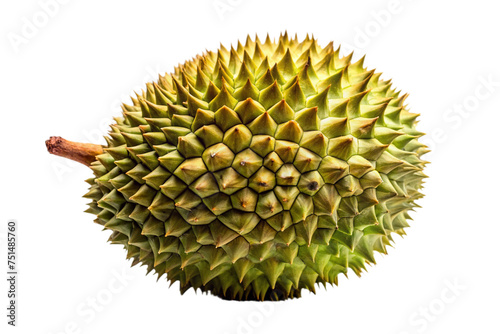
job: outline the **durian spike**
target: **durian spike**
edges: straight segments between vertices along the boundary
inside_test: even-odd
[[[69,141],[63,138],[56,136],[52,136],[47,140],[45,142],[46,146],[49,153],[66,158],[70,159],[88,166],[94,161],[96,161],[96,156],[103,153],[103,149],[101,145],[92,144],[88,143],[80,143]]]

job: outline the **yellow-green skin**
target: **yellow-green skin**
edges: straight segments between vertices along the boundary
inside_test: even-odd
[[[179,281],[182,293],[192,287],[227,299],[246,300],[280,300],[299,297],[303,288],[314,291],[316,283],[337,283],[339,273],[346,275],[349,268],[359,276],[367,263],[375,263],[374,251],[385,253],[392,240],[391,232],[403,236],[409,211],[413,209],[422,184],[424,162],[419,157],[428,150],[416,139],[423,134],[415,130],[417,114],[409,113],[404,104],[405,96],[392,89],[389,81],[380,80],[380,73],[363,68],[363,59],[351,64],[351,55],[341,58],[331,43],[322,49],[312,37],[300,42],[285,35],[276,42],[247,39],[245,44],[199,55],[153,83],[129,105],[123,105],[123,118],[117,118],[107,139],[108,146],[91,166],[96,178],[89,179],[90,191],[84,196],[93,200],[86,211],[97,215],[96,222],[113,232],[110,238],[111,243],[123,244],[134,264],[141,263],[172,282]]]

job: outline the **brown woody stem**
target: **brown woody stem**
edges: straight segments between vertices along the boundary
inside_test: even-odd
[[[52,136],[45,142],[47,149],[49,153],[70,159],[78,162],[88,166],[94,161],[96,161],[96,156],[103,153],[103,149],[101,145],[92,144],[88,143],[80,143],[69,141],[57,136]]]

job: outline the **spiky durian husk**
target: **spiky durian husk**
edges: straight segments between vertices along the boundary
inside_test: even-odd
[[[342,58],[331,43],[322,49],[312,37],[304,40],[290,39],[285,33],[276,43],[267,38],[264,43],[250,38],[229,50],[222,46],[217,52],[207,52],[177,67],[174,73],[159,77],[158,82],[147,84],[147,90],[133,99],[133,105],[123,105],[123,118],[117,118],[107,139],[108,146],[91,166],[95,174],[87,197],[93,200],[87,211],[97,215],[96,222],[113,231],[110,242],[125,245],[129,258],[173,282],[179,281],[182,293],[192,287],[229,299],[250,300],[280,300],[300,296],[301,289],[315,290],[315,283],[337,283],[338,274],[347,274],[349,268],[359,276],[367,263],[375,263],[374,252],[386,253],[386,246],[392,243],[392,232],[403,236],[409,211],[413,209],[422,184],[424,162],[419,157],[428,150],[416,139],[423,134],[415,130],[417,114],[410,113],[404,104],[405,96],[391,88],[391,83],[380,79],[380,73],[364,68],[363,59],[351,64],[351,55]]]

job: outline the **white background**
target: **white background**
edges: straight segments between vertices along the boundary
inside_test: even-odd
[[[333,1],[246,1],[242,0],[198,1],[125,1],[28,0],[3,2],[0,6],[1,38],[0,85],[1,105],[0,278],[1,332],[16,333],[299,333],[364,333],[403,334],[426,333],[499,333],[500,290],[499,251],[499,192],[500,56],[498,4],[490,0],[460,1],[401,0]],[[345,45],[344,55],[355,49],[355,60],[367,52],[366,65],[384,73],[383,78],[392,78],[395,86],[410,94],[408,101],[412,111],[421,114],[419,129],[429,134],[423,139],[434,151],[425,158],[433,162],[425,172],[430,176],[424,190],[425,194],[404,239],[398,237],[388,256],[377,256],[378,264],[358,279],[352,272],[349,279],[341,278],[339,287],[318,288],[316,296],[305,292],[303,298],[279,303],[229,302],[190,291],[181,297],[176,283],[170,289],[165,280],[145,275],[145,267],[130,267],[122,247],[106,243],[109,234],[92,222],[93,217],[83,212],[88,201],[82,198],[88,186],[83,180],[92,176],[90,169],[47,154],[43,140],[54,134],[71,140],[104,143],[101,136],[119,113],[118,104],[161,72],[171,72],[177,64],[207,49],[216,49],[220,42],[227,46],[251,34],[278,36],[285,29],[302,37],[311,32],[323,46],[331,40]],[[6,326],[6,258],[5,225],[9,218],[19,221],[19,293],[18,328]]]

